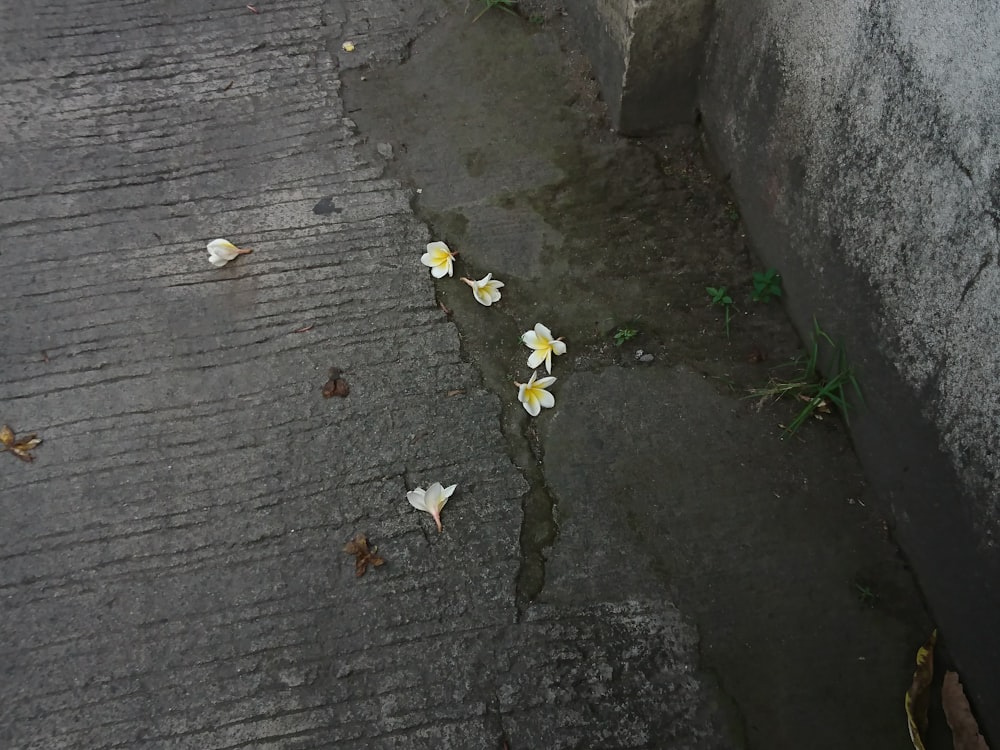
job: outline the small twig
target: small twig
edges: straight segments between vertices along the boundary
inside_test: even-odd
[[[260,14],[260,11],[255,7],[251,5],[247,4],[246,7],[251,13],[256,14]]]

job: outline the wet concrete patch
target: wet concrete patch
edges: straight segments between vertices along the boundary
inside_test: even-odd
[[[557,503],[560,534],[546,566],[546,585],[539,601],[554,604],[620,601],[657,592],[698,622],[701,635],[701,667],[712,670],[744,714],[749,747],[896,747],[900,736],[900,687],[907,684],[907,666],[901,645],[919,641],[928,625],[910,574],[876,517],[864,506],[866,493],[855,458],[837,430],[812,430],[807,441],[777,442],[774,428],[739,401],[718,393],[703,376],[685,367],[636,369],[612,368],[570,375],[563,383],[560,408],[542,426],[546,479]],[[833,722],[816,738],[816,721],[835,704],[850,712],[852,722]]]
[[[777,423],[790,420],[795,407],[781,404],[759,411],[741,396],[799,350],[799,343],[780,306],[755,304],[749,299],[752,270],[734,208],[702,162],[697,132],[683,131],[637,143],[609,133],[591,81],[567,37],[555,24],[538,27],[492,12],[473,25],[457,3],[454,12],[414,42],[404,65],[357,70],[345,76],[345,100],[363,135],[394,146],[388,172],[414,187],[414,209],[459,255],[455,277],[437,282],[438,297],[460,329],[464,354],[499,398],[510,454],[533,488],[525,495],[518,594],[521,622],[528,623],[538,608],[653,600],[676,606],[701,632],[701,666],[712,670],[743,712],[748,747],[884,748],[908,741],[898,713],[912,650],[928,626],[916,589],[877,517],[866,510],[864,483],[844,432],[833,419],[809,424],[798,438],[782,441]],[[570,354],[555,360],[555,410],[531,421],[517,402],[514,382],[530,376],[520,335],[538,321],[568,339]],[[506,283],[503,300],[487,310],[476,303],[457,276],[480,277],[490,271]],[[725,333],[720,309],[709,306],[705,286],[728,286],[737,304],[730,339]],[[851,719],[817,732],[832,708]],[[618,347],[612,335],[624,326],[636,329],[636,337]]]

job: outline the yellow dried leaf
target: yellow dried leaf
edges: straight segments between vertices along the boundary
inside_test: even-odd
[[[936,628],[925,643],[918,649],[916,659],[916,667],[910,687],[906,693],[904,701],[908,727],[911,740],[916,750],[925,750],[923,743],[923,737],[926,732],[928,720],[927,715],[929,703],[929,688],[933,678],[933,654],[937,633]]]
[[[42,443],[42,439],[38,438],[34,433],[27,435],[17,439],[13,430],[7,424],[0,428],[0,443],[2,443],[0,450],[8,451],[24,462],[30,462],[34,460],[34,456],[30,454],[30,451]]]
[[[945,675],[942,687],[942,704],[947,722],[953,733],[954,750],[989,750],[985,740],[979,732],[979,728],[964,692],[957,673],[948,670]]]

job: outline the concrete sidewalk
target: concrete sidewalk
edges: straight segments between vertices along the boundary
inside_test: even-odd
[[[816,555],[773,555],[775,580],[756,599],[721,601],[691,594],[718,577],[732,539],[721,526],[701,550],[693,541],[729,513],[733,492],[699,521],[694,505],[634,504],[652,481],[674,481],[647,469],[627,488],[614,483],[640,449],[624,440],[592,441],[617,423],[634,437],[635,420],[665,406],[664,393],[690,392],[689,408],[727,411],[736,400],[691,386],[691,373],[674,362],[640,372],[608,363],[583,335],[561,398],[567,407],[541,426],[546,461],[529,466],[511,433],[534,434],[490,358],[509,355],[487,335],[477,350],[470,301],[457,302],[450,320],[419,257],[432,235],[413,210],[412,164],[388,158],[407,151],[392,130],[406,121],[398,100],[383,133],[343,104],[344,68],[371,79],[397,76],[468,21],[461,3],[395,0],[303,0],[278,4],[125,4],[99,0],[34,7],[6,1],[0,51],[0,164],[5,182],[0,211],[0,422],[44,438],[31,465],[0,453],[0,668],[0,746],[13,749],[124,748],[735,748],[775,737],[800,738],[823,719],[808,713],[825,694],[843,717],[856,708],[842,688],[866,679],[888,704],[900,705],[920,606],[904,578],[897,609],[872,612],[859,606],[840,566],[828,565],[818,586],[783,594],[787,561],[812,566]],[[756,606],[753,630],[762,643],[849,606],[853,638],[843,679],[814,681],[766,660],[735,667],[741,649],[723,611]],[[760,544],[781,545],[783,529],[802,529],[801,546],[830,542],[825,561],[858,544],[842,508],[787,523]],[[406,491],[435,481],[460,485],[443,514],[444,532],[406,502]],[[503,26],[496,10],[476,24],[484,36],[463,41],[462,56],[524,42],[526,29]],[[774,700],[809,693],[791,727],[754,725],[786,720],[765,690],[754,703],[755,673],[771,665],[784,692]],[[361,531],[388,561],[359,579],[342,546]],[[557,503],[555,547],[528,539],[538,491]],[[218,236],[255,250],[220,269],[209,266],[203,245]],[[809,619],[764,629],[760,615],[787,596],[783,620],[812,599],[820,601]],[[874,731],[872,749],[903,722],[878,706],[859,725]],[[503,313],[503,331],[533,314],[532,279],[524,278],[522,300]],[[803,636],[790,653],[801,660],[841,641],[835,625],[818,640]],[[350,395],[325,400],[320,392],[332,366],[343,369]],[[437,123],[455,139],[470,128],[443,115]],[[528,597],[520,583],[532,564],[544,568]],[[853,735],[818,729],[814,749]],[[504,102],[511,93],[485,87],[468,95]],[[655,549],[683,528],[686,536],[666,557]],[[554,65],[560,50],[550,37],[539,65]],[[881,654],[872,670],[858,672],[857,654]],[[637,438],[656,455],[663,432]],[[733,445],[761,439],[759,422]],[[614,403],[622,385],[641,399]],[[686,519],[660,535],[670,513]],[[745,580],[733,576],[724,591],[741,591]],[[606,413],[591,407],[588,394],[611,406]],[[811,525],[837,516],[835,532]],[[445,162],[452,155],[428,150],[422,157]],[[489,258],[463,246],[472,265]],[[749,539],[738,562],[761,549]],[[730,447],[726,475],[741,459]],[[882,560],[887,544],[862,559]],[[614,474],[594,469],[624,461]],[[830,599],[829,580],[844,584]]]

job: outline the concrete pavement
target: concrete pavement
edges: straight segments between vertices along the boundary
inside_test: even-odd
[[[15,748],[678,748],[778,747],[776,738],[818,747],[906,747],[899,707],[912,651],[926,625],[915,590],[871,516],[845,500],[864,488],[837,428],[790,452],[773,436],[773,417],[707,385],[702,374],[747,373],[719,354],[717,318],[683,298],[701,283],[699,236],[716,248],[714,273],[740,275],[746,268],[711,188],[658,193],[662,172],[643,176],[647,204],[635,205],[613,168],[618,159],[647,160],[609,136],[593,145],[600,109],[570,85],[558,107],[536,93],[539,82],[562,88],[562,42],[553,23],[532,28],[493,10],[471,28],[462,3],[379,0],[211,5],[190,1],[160,5],[62,4],[36,9],[6,2],[0,85],[2,197],[0,220],[0,421],[45,438],[30,466],[0,453],[0,603],[0,746]],[[565,325],[574,353],[560,362],[557,411],[529,423],[509,383],[527,353],[515,338],[539,314]],[[427,240],[447,234],[461,252],[461,270],[498,268],[508,282],[503,305],[485,311],[458,281],[434,283],[418,261]],[[444,533],[406,503],[406,491],[435,481],[460,485],[443,513]],[[655,366],[636,370],[635,350],[609,347],[607,327],[640,312]],[[388,563],[358,579],[343,544],[365,532]],[[792,347],[777,309],[746,320],[776,354]],[[218,236],[255,250],[220,269],[209,266],[203,244]],[[632,265],[608,259],[601,226],[635,241]],[[747,460],[774,462],[773,477],[743,495]],[[861,574],[881,585],[882,608],[863,606],[853,587]],[[322,398],[330,366],[342,369],[351,391],[345,398]],[[603,154],[578,171],[553,143]],[[662,238],[692,247],[690,258],[656,250]],[[817,731],[823,709],[832,705],[844,720]],[[713,222],[675,213],[693,201]],[[558,299],[543,294],[561,273]],[[698,432],[705,413],[719,432]],[[711,440],[725,441],[713,465]]]
[[[520,730],[551,747],[578,746],[588,736],[614,747],[653,747],[660,705],[683,684],[687,696],[671,708],[678,747],[721,746],[699,710],[692,636],[669,605],[635,613],[629,608],[538,609],[519,626],[515,597],[524,478],[512,465],[498,422],[499,404],[461,355],[456,329],[435,304],[431,281],[418,260],[429,232],[410,212],[411,192],[382,175],[384,161],[345,118],[339,93],[340,45],[346,34],[361,35],[383,60],[398,59],[414,34],[443,8],[372,0],[341,3],[224,4],[4,3],[0,109],[4,186],[0,232],[0,336],[2,421],[45,438],[32,465],[2,455],[0,511],[2,515],[0,745],[17,750],[67,748],[498,747]],[[406,490],[435,481],[459,484],[441,535],[405,501]],[[366,532],[389,564],[358,579],[342,545],[358,531]],[[209,266],[203,244],[218,235],[255,250],[222,269]],[[331,365],[344,369],[350,396],[325,400],[319,393]],[[663,666],[601,687],[607,670],[647,668],[652,658]],[[662,632],[679,633],[677,650],[661,645]]]

